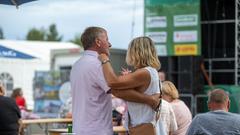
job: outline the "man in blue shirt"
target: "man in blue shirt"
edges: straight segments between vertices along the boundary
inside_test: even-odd
[[[215,89],[209,93],[208,102],[208,107],[210,111],[210,112],[205,113],[196,115],[188,129],[187,135],[240,135],[240,115],[228,112],[229,111],[230,103],[229,97],[227,93],[223,90],[219,89]]]

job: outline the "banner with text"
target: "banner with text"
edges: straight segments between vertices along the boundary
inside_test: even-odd
[[[155,43],[158,55],[161,56],[176,56],[197,55],[201,55],[201,42],[200,7],[200,0],[145,0],[144,17],[144,34],[152,39]]]

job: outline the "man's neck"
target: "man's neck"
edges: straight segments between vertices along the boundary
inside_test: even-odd
[[[219,111],[219,110],[223,111],[228,112],[228,109],[221,107],[217,107],[219,108],[212,108],[211,111]]]
[[[89,50],[90,51],[94,51],[98,53],[99,54],[98,50],[94,47],[92,47],[85,50],[85,51]]]

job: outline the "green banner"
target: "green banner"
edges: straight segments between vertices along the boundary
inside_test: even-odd
[[[201,40],[200,17],[200,0],[145,0],[144,3],[145,8],[144,9],[144,34],[152,38],[156,45],[156,48],[159,56],[176,56],[197,55],[201,55]]]

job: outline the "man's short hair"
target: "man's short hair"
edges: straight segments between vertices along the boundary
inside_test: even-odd
[[[84,50],[86,50],[94,45],[95,39],[102,33],[107,31],[103,28],[99,27],[89,27],[87,28],[86,28],[81,36],[81,40]]]
[[[224,103],[228,101],[229,100],[229,96],[228,93],[221,89],[215,89],[209,93],[208,96],[208,103],[212,102],[213,103]]]

